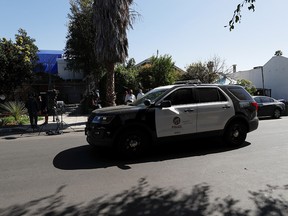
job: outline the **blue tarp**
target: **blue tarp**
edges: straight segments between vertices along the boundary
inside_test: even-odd
[[[57,60],[55,59],[60,58],[62,58],[64,52],[63,51],[55,50],[40,50],[37,54],[39,59],[38,62],[39,66],[35,69],[35,72],[43,72],[51,74],[56,74],[58,73]]]

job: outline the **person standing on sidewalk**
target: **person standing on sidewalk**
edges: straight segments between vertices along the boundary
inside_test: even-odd
[[[32,129],[34,130],[38,128],[37,121],[38,123],[38,113],[40,110],[39,104],[38,103],[36,99],[34,94],[29,94],[29,95],[28,99],[25,105],[26,109],[27,107],[30,122],[31,126]]]
[[[133,103],[136,99],[135,95],[133,94],[133,90],[131,89],[129,89],[128,93],[125,98],[125,103],[128,104]]]
[[[43,115],[45,119],[44,118],[44,123],[42,124],[48,124],[48,109],[47,96],[43,96],[45,95],[41,96],[40,94],[39,99],[39,100],[41,107],[41,115]]]
[[[137,95],[137,100],[142,98],[144,95],[143,91],[141,90],[143,89],[139,89],[139,93]]]

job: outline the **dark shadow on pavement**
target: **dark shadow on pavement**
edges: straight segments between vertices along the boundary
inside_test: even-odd
[[[146,178],[141,178],[136,185],[130,187],[129,189],[113,195],[105,195],[96,197],[89,202],[69,203],[64,193],[67,186],[62,186],[57,189],[55,193],[22,203],[16,203],[5,208],[0,209],[0,216],[13,216],[52,215],[59,216],[70,215],[127,216],[135,216],[139,215],[152,216],[156,216],[160,215],[171,216],[179,215],[184,216],[212,216],[217,215],[222,216],[261,216],[276,215],[282,216],[287,215],[287,209],[288,203],[287,199],[283,198],[283,194],[287,193],[288,186],[273,186],[267,185],[264,190],[253,191],[249,191],[250,196],[250,200],[254,205],[253,209],[249,209],[245,207],[241,206],[241,200],[233,198],[233,194],[225,197],[219,197],[213,198],[213,188],[206,183],[202,183],[192,186],[189,193],[184,193],[173,187],[166,188],[160,187],[151,187]]]
[[[57,154],[53,160],[53,164],[56,168],[65,170],[86,169],[90,169],[105,168],[115,166],[119,167],[121,169],[126,170],[130,168],[128,164],[132,164],[150,162],[170,160],[174,159],[198,156],[223,152],[228,151],[236,150],[250,145],[250,143],[246,142],[242,146],[238,147],[229,147],[224,145],[220,140],[214,139],[204,139],[198,140],[189,141],[190,143],[185,142],[181,143],[165,143],[155,146],[148,152],[136,158],[127,158],[119,157],[116,152],[111,149],[100,149],[96,150],[87,145],[77,147],[65,150]]]

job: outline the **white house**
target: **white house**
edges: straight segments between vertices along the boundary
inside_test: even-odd
[[[85,90],[86,84],[84,80],[83,81],[84,76],[83,72],[77,72],[71,71],[67,69],[67,61],[63,57],[63,51],[59,50],[41,50],[37,53],[38,57],[38,62],[39,66],[35,68],[35,73],[40,73],[43,77],[38,80],[38,82],[33,83],[33,87],[36,91],[40,92],[44,95],[48,91],[53,88],[57,89],[60,93],[58,97],[66,103],[79,103],[83,96]],[[49,74],[49,76],[43,76],[43,74]]]
[[[81,80],[85,77],[84,76],[83,72],[77,72],[71,71],[67,69],[67,63],[65,59],[61,58],[57,58],[56,61],[57,61],[58,75],[60,77],[65,80]]]
[[[242,79],[250,80],[257,89],[266,89],[266,96],[269,92],[272,98],[279,99],[283,99],[288,100],[288,58],[281,56],[273,56],[265,65],[253,68],[253,69],[245,71],[239,71],[228,75],[235,80]]]

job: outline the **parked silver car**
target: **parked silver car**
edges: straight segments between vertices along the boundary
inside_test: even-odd
[[[276,119],[280,118],[281,114],[285,111],[285,104],[273,98],[266,96],[253,96],[254,100],[258,103],[258,114],[257,112],[258,117],[271,117]]]

